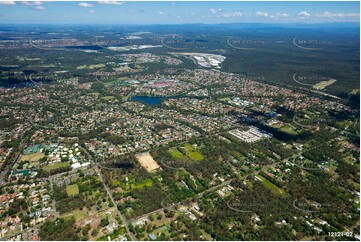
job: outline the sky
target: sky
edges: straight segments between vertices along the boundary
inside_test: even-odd
[[[72,1],[63,2],[45,1],[8,1],[0,0],[0,24],[120,24],[169,24],[202,23],[208,24],[217,23],[310,23],[337,22],[359,22],[360,16],[360,3],[357,1],[348,2],[344,1],[302,2],[291,1],[271,2],[244,2],[205,1],[199,2],[163,1],[151,2],[127,1]]]

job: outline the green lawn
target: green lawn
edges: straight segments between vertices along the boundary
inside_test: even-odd
[[[65,167],[69,167],[70,165],[70,163],[68,162],[64,162],[60,163],[57,163],[48,165],[43,167],[43,170],[48,172],[52,170]]]
[[[116,98],[113,96],[103,96],[105,97],[101,97],[101,99],[107,101],[113,100]]]
[[[107,87],[111,86],[117,83],[119,81],[115,80],[110,80],[106,82],[105,85]]]
[[[90,93],[89,94],[89,95],[93,96],[97,96],[101,93],[97,92],[92,92]]]
[[[76,221],[82,220],[83,219],[87,217],[88,216],[86,212],[83,210],[76,209],[71,212],[67,213],[66,213],[61,217],[67,218],[74,217]]]
[[[122,189],[126,191],[130,191],[132,189],[139,189],[145,187],[149,187],[153,185],[153,180],[150,178],[143,180],[139,182],[137,182],[132,178],[131,177],[127,183],[126,183],[122,181],[116,180],[111,181],[113,187],[114,186],[121,186]]]
[[[272,190],[275,194],[281,195],[283,197],[287,197],[287,193],[282,189],[278,187],[268,180],[262,176],[261,175],[257,175],[255,176],[262,180],[263,184],[268,188]]]
[[[72,184],[74,185],[69,185],[66,187],[66,191],[68,195],[69,196],[73,196],[79,194],[79,189],[77,184]]]
[[[240,152],[234,151],[236,152],[232,152],[232,153],[237,160],[241,161],[245,161],[246,159],[246,157],[242,154]]]
[[[23,155],[21,157],[21,161],[26,161],[35,162],[39,160],[45,156],[45,154],[43,153],[31,153],[33,154]]]
[[[226,98],[221,98],[218,100],[225,102],[227,102],[231,100],[229,97],[224,97]]]
[[[197,150],[195,147],[188,143],[186,143],[181,146],[184,147],[184,149],[188,157],[190,157],[192,160],[199,161],[204,159],[204,156],[198,151]]]
[[[110,181],[112,186],[116,187],[121,185],[121,181],[114,179],[113,179]]]
[[[345,158],[342,159],[347,163],[350,164],[354,164],[355,162],[352,158],[352,156],[348,155],[350,156],[346,156]]]
[[[168,150],[170,151],[169,152],[173,158],[177,159],[181,159],[182,160],[186,159],[186,156],[182,153],[176,148],[172,148]]]
[[[149,179],[144,180],[139,183],[132,185],[132,188],[136,188],[149,187],[153,185],[153,183],[152,179],[149,178]]]
[[[286,125],[278,129],[281,131],[288,134],[293,135],[298,135],[298,133],[290,127]]]
[[[160,227],[154,230],[153,233],[156,235],[160,235],[161,233],[165,233],[165,234],[169,232],[169,228],[167,226],[164,226]]]

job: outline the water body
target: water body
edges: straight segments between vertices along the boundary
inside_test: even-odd
[[[148,105],[159,105],[160,107],[162,99],[164,99],[167,97],[157,97],[141,96],[134,96],[130,99],[133,101],[137,101],[142,102]]]
[[[28,176],[30,172],[29,170],[18,170],[20,171],[15,171],[12,173],[13,175],[22,173],[24,177],[25,176]]]
[[[188,96],[181,94],[182,95],[170,96],[160,96],[156,97],[146,96],[134,96],[130,99],[133,101],[137,101],[142,102],[148,105],[157,105],[161,106],[161,104],[162,100],[169,99],[175,99],[184,97],[188,97],[192,98],[192,96]]]

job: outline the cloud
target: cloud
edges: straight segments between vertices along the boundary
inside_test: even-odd
[[[93,7],[93,5],[88,3],[83,3],[85,2],[77,4],[82,7]]]
[[[24,1],[20,3],[22,3],[22,4],[30,6],[38,6],[44,4],[40,1]]]
[[[217,13],[222,11],[222,9],[220,8],[216,9],[212,8],[208,10],[210,11],[209,12],[213,13]]]
[[[124,3],[125,2],[115,1],[98,1],[99,4],[103,4],[114,5],[123,5]]]
[[[302,18],[309,17],[311,16],[309,13],[305,11],[302,11],[297,14],[297,15]]]
[[[279,17],[289,17],[289,14],[285,13],[276,13],[276,16]]]
[[[161,15],[166,15],[167,13],[160,11],[158,11],[158,14]]]
[[[242,15],[242,13],[240,12],[232,12],[228,13],[224,13],[219,15],[218,17],[228,18],[233,17],[241,17]]]
[[[90,10],[87,12],[91,13],[95,13],[95,10]]]
[[[45,10],[45,7],[41,6],[36,6],[35,9],[38,10],[42,11]]]
[[[331,13],[327,11],[324,12],[320,15],[315,15],[318,17],[335,18],[342,18],[355,17],[359,17],[360,15],[361,14],[351,13]]]
[[[266,12],[262,12],[258,11],[257,13],[256,11],[256,16],[264,17],[268,17],[270,15]]]
[[[0,5],[15,5],[16,4],[15,1],[0,1]]]

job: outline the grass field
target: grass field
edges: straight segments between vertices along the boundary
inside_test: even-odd
[[[298,133],[290,127],[286,125],[278,129],[281,131],[288,134],[293,135],[298,135]]]
[[[115,187],[119,186],[123,183],[119,180],[113,179],[111,180],[110,181],[111,185]]]
[[[240,161],[246,161],[246,157],[242,154],[239,152],[236,151],[232,153],[235,158]]]
[[[48,172],[55,169],[66,167],[70,166],[70,163],[68,162],[63,162],[61,163],[57,163],[48,165],[43,167],[43,170]]]
[[[190,144],[188,143],[186,143],[182,145],[182,147],[185,151],[188,157],[190,157],[192,160],[199,161],[204,159],[204,156],[195,148]]]
[[[226,98],[221,98],[218,100],[225,102],[227,102],[231,100],[229,97],[224,97]]]
[[[100,93],[98,92],[93,92],[89,93],[89,95],[97,97]]]
[[[128,182],[125,183],[124,181],[112,179],[111,182],[112,186],[116,187],[121,186],[122,189],[126,191],[128,191],[134,189],[139,189],[145,187],[149,187],[153,185],[153,180],[150,178],[143,180],[139,182],[136,182],[134,178],[130,178]]]
[[[172,148],[168,150],[170,151],[169,152],[173,158],[177,159],[181,159],[182,160],[186,159],[186,156],[182,153],[176,148]]]
[[[355,160],[351,157],[353,156],[347,156],[342,159],[349,164],[354,164],[355,162]]]
[[[147,179],[140,182],[141,183],[132,184],[132,188],[136,188],[149,187],[153,185],[153,183],[152,179]]]
[[[79,189],[77,184],[72,184],[74,185],[69,185],[66,187],[66,191],[68,195],[69,196],[73,196],[79,194]]]
[[[100,98],[103,100],[108,101],[114,100],[116,98],[113,96],[105,96]]]
[[[279,195],[283,197],[287,197],[287,193],[282,189],[278,187],[272,183],[262,176],[260,175],[255,176],[260,179],[266,187],[273,191],[274,193]]]
[[[331,85],[337,81],[338,80],[332,79],[331,79],[327,81],[323,81],[318,83],[313,86],[313,88],[320,90],[321,90],[325,88],[330,85]]]
[[[71,212],[67,213],[66,213],[62,216],[65,218],[67,218],[74,217],[76,221],[82,220],[83,219],[87,217],[88,216],[84,210],[80,210],[78,209]]]
[[[160,235],[161,233],[165,233],[165,234],[169,233],[169,229],[168,226],[164,226],[160,227],[154,230],[153,233],[156,235]]]
[[[118,81],[114,79],[115,80],[110,80],[105,83],[105,86],[108,87],[113,85],[117,83]]]
[[[21,161],[26,161],[35,162],[39,160],[45,156],[45,154],[43,153],[34,153],[32,154],[26,155],[22,155],[21,157]]]

